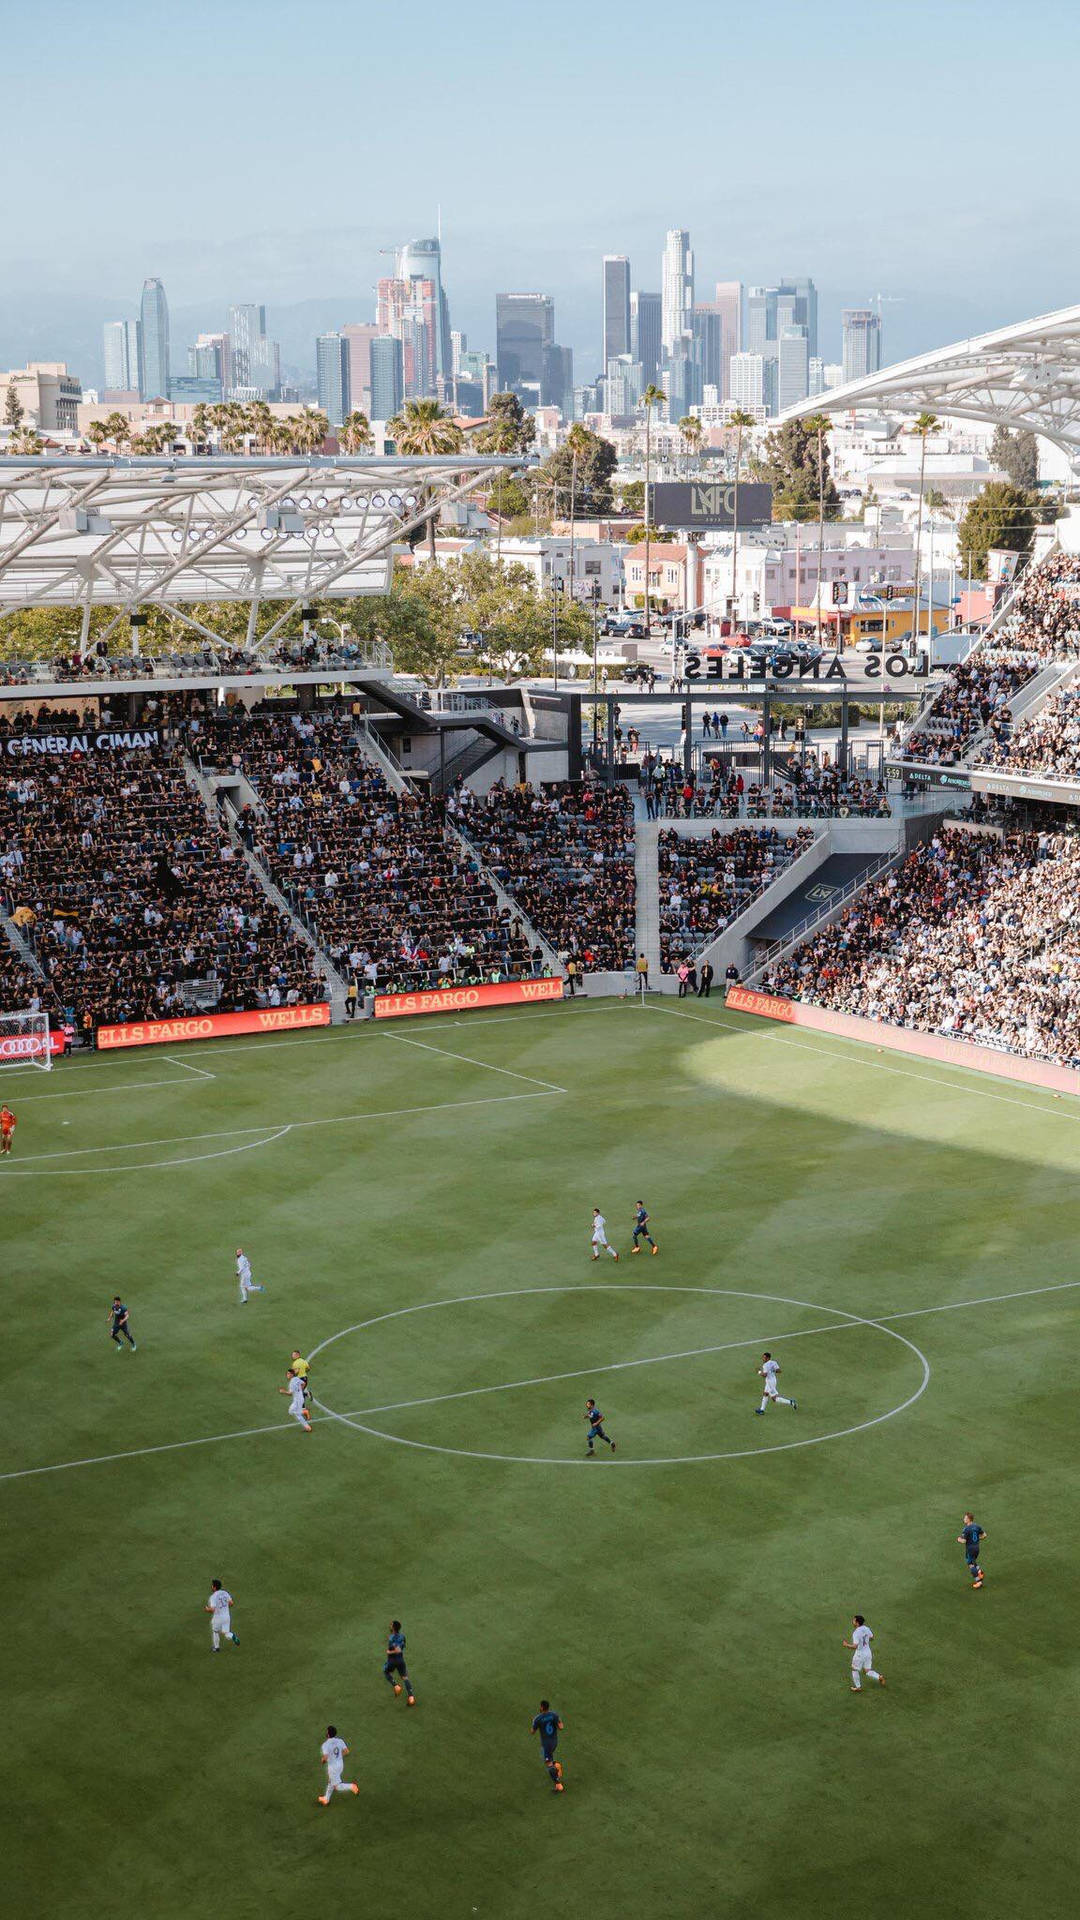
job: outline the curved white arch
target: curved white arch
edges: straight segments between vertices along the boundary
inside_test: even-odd
[[[781,423],[816,413],[836,413],[866,406],[915,414],[924,410],[1016,428],[1028,428],[1060,447],[1080,472],[1080,304],[968,339],[888,367],[798,403],[778,416]]]

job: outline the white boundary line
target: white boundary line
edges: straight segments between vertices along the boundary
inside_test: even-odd
[[[294,1423],[290,1420],[263,1426],[144,1447],[1,1473],[0,1483],[90,1466],[213,1444],[271,1433],[291,1431]],[[880,1325],[886,1321],[926,1316],[990,1304],[999,1304],[1080,1288],[1080,1281],[1045,1286],[877,1316],[864,1322],[853,1316],[835,1330],[841,1330],[848,1324]],[[380,1320],[393,1319],[408,1311],[422,1311],[450,1302],[434,1302],[412,1309],[401,1309],[376,1317]],[[349,1328],[330,1338],[337,1338],[357,1328]],[[468,1297],[477,1300],[492,1296],[478,1295]],[[548,1289],[523,1289],[528,1292]],[[762,1345],[772,1337],[764,1336]],[[626,1283],[631,1291],[633,1283]]]
[[[1033,1102],[1002,1094],[980,1085],[944,1080],[933,1074],[923,1074],[890,1066],[884,1062],[833,1048],[820,1047],[795,1040],[773,1028],[761,1031],[724,1019],[715,1020],[647,1002],[647,1010],[759,1038],[769,1039],[776,1045],[785,1045],[821,1056],[835,1058],[851,1064],[880,1071],[898,1077],[907,1077],[925,1083],[1018,1106],[1057,1118],[1064,1117],[1080,1121],[1080,1107],[1074,1110],[1037,1105]],[[849,1045],[863,1051],[872,1043],[862,1040],[852,1040]],[[1067,1093],[1059,1097],[1069,1100],[1080,1100],[1079,1095]],[[1032,1085],[1031,1092],[1037,1094],[1044,1090]]]
[[[472,1058],[395,1032],[388,1032],[382,1037],[437,1054],[452,1060],[478,1066],[488,1071],[502,1074],[541,1088],[548,1092],[567,1093],[567,1089],[537,1078]]]
[[[192,1144],[258,1133],[272,1133],[274,1140],[287,1133],[331,1125],[366,1121],[551,1097],[563,1090],[553,1088],[548,1091],[480,1097],[473,1099],[296,1121],[277,1131],[267,1127],[245,1127],[113,1145],[63,1150],[26,1157],[27,1161],[39,1162],[95,1154],[111,1154],[177,1144]],[[194,1160],[217,1158],[217,1154],[211,1153],[180,1160],[145,1163],[146,1170],[190,1163]],[[93,1168],[61,1170],[73,1175],[121,1171],[114,1167],[105,1169]],[[0,1180],[19,1176],[22,1167],[4,1168]],[[254,1146],[271,1144],[270,1140],[249,1142]]]
[[[204,1080],[213,1080],[217,1077],[212,1072],[193,1065],[184,1059],[165,1054],[164,1058],[174,1065],[195,1076]]]
[[[24,1097],[19,1095],[19,1106],[41,1101],[64,1098],[104,1096],[160,1088],[173,1088],[189,1086],[189,1082],[174,1076],[170,1079],[147,1082],[136,1082],[114,1086],[67,1089],[59,1089],[50,1093]],[[215,1075],[204,1075],[208,1079],[215,1079]]]

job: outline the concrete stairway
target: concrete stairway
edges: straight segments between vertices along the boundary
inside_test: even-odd
[[[5,915],[0,914],[0,927],[19,960],[31,974],[41,981],[43,986],[47,986],[47,977],[33,948],[13,921]]]
[[[311,929],[290,904],[255,853],[244,845],[237,827],[239,812],[231,792],[227,793],[223,813],[217,805],[217,788],[222,785],[239,790],[242,803],[252,804],[261,813],[263,809],[254,788],[242,777],[232,773],[218,781],[202,772],[190,756],[184,755],[184,770],[188,783],[199,793],[213,827],[223,828],[236,851],[242,857],[266,897],[291,925],[297,936],[313,953],[318,971],[324,978],[330,991],[332,1021],[336,1024],[344,1019],[347,984]]]
[[[510,909],[513,918],[519,921],[532,949],[539,947],[545,962],[555,974],[559,972],[557,957],[554,950],[540,933],[517,900],[501,884],[493,872],[482,860],[479,848],[448,818],[445,823],[445,831],[455,839],[477,866],[481,876],[494,893],[501,909]]]
[[[658,986],[660,979],[659,897],[658,876],[658,834],[664,822],[643,820],[638,818],[635,829],[635,864],[636,956],[643,952],[648,962],[650,983]]]

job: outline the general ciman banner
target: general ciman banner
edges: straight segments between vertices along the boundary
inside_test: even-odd
[[[719,481],[656,483],[650,489],[651,519],[655,526],[691,530],[732,528],[736,522],[736,489],[733,482]],[[738,486],[738,525],[742,527],[769,523],[772,518],[772,488],[767,484],[746,482]]]
[[[16,734],[3,739],[3,750],[6,755],[18,758],[28,758],[109,752],[121,753],[158,747],[161,743],[160,728],[137,729],[92,729],[68,734],[41,732]]]

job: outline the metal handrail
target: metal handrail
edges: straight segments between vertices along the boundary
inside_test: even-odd
[[[791,929],[766,949],[748,978],[747,984],[755,984],[766,970],[792,950],[820,926],[829,923],[849,900],[891,867],[899,864],[905,857],[906,849],[901,847],[886,854],[847,885],[842,891],[823,907],[813,910]]]

